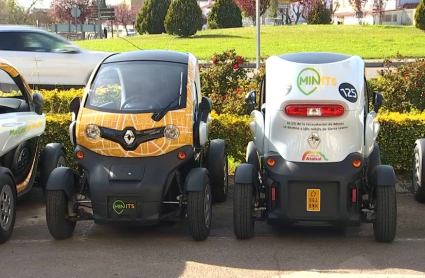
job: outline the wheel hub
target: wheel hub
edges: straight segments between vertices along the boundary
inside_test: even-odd
[[[3,187],[0,194],[0,224],[1,228],[5,231],[9,230],[10,226],[11,226],[12,220],[11,218],[13,214],[13,194],[10,185],[7,184],[3,186]]]
[[[413,183],[414,191],[416,192],[420,186],[419,178],[420,176],[420,162],[419,153],[417,152],[415,152],[413,170]]]

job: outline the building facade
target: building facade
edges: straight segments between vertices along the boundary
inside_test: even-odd
[[[379,6],[379,0],[369,0],[364,7],[363,15],[358,15],[350,4],[348,0],[333,0],[333,4],[335,5],[339,2],[339,7],[334,16],[334,20],[335,24],[364,24],[375,25],[380,24],[379,15],[376,14],[376,7]],[[382,25],[414,25],[414,14],[417,6],[420,0],[387,0],[384,9],[384,13],[382,17]]]

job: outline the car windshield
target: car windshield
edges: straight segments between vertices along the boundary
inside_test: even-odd
[[[172,102],[169,111],[186,107],[187,65],[178,63],[153,61],[131,61],[106,64],[101,66],[90,89],[89,95],[86,107],[91,109],[108,112],[117,113],[136,113],[159,112]]]

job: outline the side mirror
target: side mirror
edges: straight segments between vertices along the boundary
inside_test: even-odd
[[[201,101],[200,108],[200,112],[202,113],[202,117],[201,120],[205,122],[207,122],[209,113],[212,111],[212,100],[209,98],[204,96]]]
[[[75,115],[75,118],[78,114],[78,113],[80,106],[81,102],[81,98],[79,97],[74,97],[71,101],[69,107],[70,111]]]
[[[37,91],[33,93],[33,101],[35,108],[35,112],[40,115],[42,115],[43,111],[43,99],[42,95],[38,92]]]
[[[255,109],[256,103],[256,91],[251,91],[246,94],[245,101],[251,111]]]
[[[384,98],[382,94],[376,91],[373,93],[374,97],[374,101],[373,106],[375,112],[378,113],[379,109],[381,108],[384,101]]]

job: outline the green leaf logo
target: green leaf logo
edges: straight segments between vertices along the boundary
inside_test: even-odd
[[[115,200],[117,201],[114,201],[113,205],[113,209],[117,214],[121,214],[124,210],[125,206],[125,203],[124,202],[120,200]]]
[[[303,94],[308,95],[309,95],[316,91],[318,87],[321,83],[321,77],[318,71],[313,68],[305,68],[298,74],[297,79],[297,84],[298,88]]]

